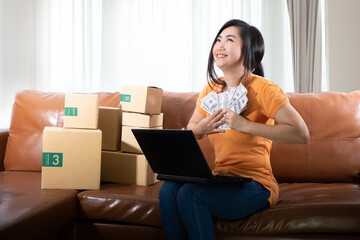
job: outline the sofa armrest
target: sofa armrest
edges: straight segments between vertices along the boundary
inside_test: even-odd
[[[3,164],[5,153],[6,146],[9,134],[9,130],[7,129],[0,129],[0,171],[3,171],[4,169],[4,164]]]

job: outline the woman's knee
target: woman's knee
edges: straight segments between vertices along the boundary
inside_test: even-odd
[[[196,184],[192,184],[188,183],[189,184],[184,184],[180,189],[177,196],[177,201],[180,206],[183,202],[184,203],[192,201],[197,200],[197,196],[199,191],[201,191],[202,187],[201,186]]]
[[[161,188],[159,192],[159,199],[162,200],[162,199],[175,198],[176,200],[178,192],[181,187],[181,184],[176,183],[172,182],[164,182],[164,183]]]

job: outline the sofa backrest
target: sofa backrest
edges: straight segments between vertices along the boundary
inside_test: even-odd
[[[53,93],[30,90],[26,90],[17,93],[15,97],[15,101],[13,105],[11,121],[10,125],[9,136],[5,152],[4,163],[5,170],[32,171],[41,171],[42,147],[42,133],[45,126],[54,126],[61,127],[63,126],[63,122],[65,95],[64,93]],[[119,106],[120,100],[120,95],[119,91],[114,93],[98,93],[100,106],[115,107]]]
[[[360,91],[348,93],[327,92],[306,94],[296,93],[287,93],[291,103],[304,119],[309,129],[310,135],[310,141],[304,145],[294,144],[296,145],[273,143],[273,148],[271,152],[271,161],[274,174],[279,182],[360,182]]]
[[[360,182],[360,91],[356,91],[351,93],[336,93],[332,92],[312,93],[287,93],[291,104],[300,114],[305,121],[310,131],[310,141],[306,144],[285,144],[273,143],[273,147],[271,153],[271,161],[275,177],[280,182]],[[164,128],[180,129],[186,126],[195,108],[196,100],[199,93],[184,93],[164,92],[162,107],[162,111],[164,114]],[[214,164],[214,154],[210,142],[205,138],[200,144],[209,163],[213,168]]]
[[[0,129],[0,171],[4,171],[3,162],[4,159],[6,146],[9,134],[8,129]]]
[[[350,93],[336,93],[332,92],[314,93],[287,93],[291,103],[304,119],[310,131],[310,141],[306,144],[285,144],[273,143],[271,154],[271,161],[275,177],[280,182],[360,182],[360,90]],[[36,171],[41,171],[42,131],[45,126],[63,126],[64,93],[47,93],[35,91],[23,91],[16,95],[4,161],[5,170]],[[198,92],[181,93],[171,92],[163,92],[162,111],[164,115],[164,129],[180,129],[186,126],[195,108],[195,104],[199,94]],[[117,106],[120,100],[120,93],[99,93],[100,106]],[[214,151],[209,141],[205,136],[199,143],[211,168],[214,168]],[[8,138],[6,133],[2,139]]]

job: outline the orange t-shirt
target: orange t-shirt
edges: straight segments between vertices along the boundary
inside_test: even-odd
[[[270,205],[274,206],[277,202],[279,191],[278,185],[273,175],[270,163],[270,152],[272,144],[271,140],[259,136],[243,133],[230,129],[221,134],[217,133],[207,135],[215,151],[215,167],[213,171],[214,174],[249,177],[261,184],[271,192],[269,199]],[[279,86],[272,82],[259,76],[251,74],[252,80],[249,86],[247,96],[248,100],[245,114],[250,121],[271,125],[274,125],[274,117],[277,111],[284,105],[290,101]],[[222,92],[223,87],[219,85],[215,85],[213,89],[207,84],[199,96],[196,108],[198,112],[204,116],[211,116],[207,112],[200,107],[201,99],[206,96],[209,92],[214,91],[218,94]]]

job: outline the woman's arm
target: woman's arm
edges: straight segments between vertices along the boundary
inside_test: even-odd
[[[199,139],[203,137],[204,135],[217,132],[220,133],[225,131],[221,129],[217,129],[218,126],[222,125],[225,121],[223,117],[226,112],[221,109],[219,109],[212,115],[208,117],[206,117],[202,115],[195,109],[195,110],[187,126],[187,129],[192,130],[196,138]]]
[[[262,124],[250,121],[244,117],[235,113],[229,109],[227,109],[227,114],[224,115],[225,122],[229,127],[240,132],[251,134],[263,137],[271,140],[276,142],[283,143],[305,144],[308,140],[309,136],[309,132],[307,127],[304,121],[296,110],[288,103],[281,107],[277,112],[275,116],[276,125],[270,125]]]

